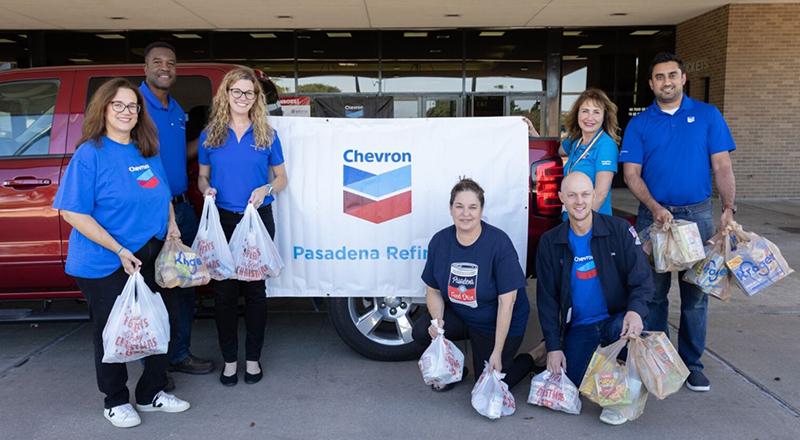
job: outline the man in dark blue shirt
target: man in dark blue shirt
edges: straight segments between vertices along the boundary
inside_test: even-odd
[[[735,182],[729,152],[736,149],[731,133],[720,112],[713,106],[691,99],[682,93],[686,78],[681,59],[672,54],[659,53],[651,63],[649,84],[656,97],[654,104],[631,120],[625,131],[619,161],[624,163],[624,178],[631,191],[641,201],[637,218],[637,231],[644,231],[654,223],[665,224],[674,218],[695,222],[704,242],[711,238],[714,231],[711,176],[713,170],[714,180],[722,201],[721,227],[731,222],[736,211],[735,198]],[[686,384],[692,391],[709,391],[710,383],[703,373],[703,365],[700,358],[705,349],[708,297],[695,286],[682,280],[683,272],[679,272],[681,307],[678,352],[690,371]],[[648,322],[651,330],[668,332],[667,323],[671,273],[653,273],[655,289]]]
[[[168,92],[177,79],[175,49],[167,43],[157,42],[149,45],[145,50],[145,69],[146,78],[140,87],[146,103],[148,112],[158,130],[160,154],[170,188],[176,220],[181,232],[181,239],[184,244],[191,245],[196,235],[199,222],[187,194],[188,187],[186,125],[186,116],[183,110]],[[177,296],[178,306],[178,325],[173,334],[170,356],[171,370],[193,374],[208,374],[215,369],[211,360],[196,357],[189,351],[194,310],[195,292],[193,288],[186,289],[176,288],[166,294]]]
[[[643,329],[653,291],[650,267],[634,228],[625,220],[591,211],[595,194],[590,177],[578,171],[569,174],[563,181],[559,195],[568,213],[568,220],[542,236],[537,253],[537,308],[547,350],[547,369],[552,373],[559,373],[563,367],[570,380],[579,386],[597,345],[605,346],[629,335],[639,335]],[[599,420],[617,426],[628,421],[620,413],[609,407],[603,410]]]

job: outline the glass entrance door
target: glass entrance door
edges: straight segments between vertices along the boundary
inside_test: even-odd
[[[457,117],[462,115],[461,108],[461,101],[460,97],[433,97],[427,96],[423,98],[423,113],[422,117],[426,117],[430,118],[437,117]]]

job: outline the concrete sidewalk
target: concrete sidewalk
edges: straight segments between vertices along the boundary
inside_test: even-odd
[[[709,393],[694,393],[685,388],[661,402],[650,396],[641,418],[617,428],[599,423],[600,407],[584,399],[582,414],[574,416],[526,404],[529,383],[524,382],[513,389],[518,408],[514,415],[493,422],[477,414],[470,404],[471,376],[449,393],[434,393],[423,384],[415,362],[382,363],[368,360],[354,353],[341,342],[325,314],[301,312],[270,312],[263,360],[265,376],[261,383],[227,388],[218,383],[218,372],[203,377],[176,373],[176,395],[191,402],[193,408],[182,414],[144,413],[142,426],[127,430],[113,428],[102,416],[102,395],[96,390],[89,324],[0,325],[0,439],[151,438],[378,439],[436,438],[441,439],[543,438],[642,439],[800,439],[800,376],[796,372],[800,334],[800,276],[795,274],[751,298],[735,289],[730,304],[710,298],[708,350],[703,359],[712,387]],[[737,222],[776,243],[791,266],[800,267],[800,201],[740,201]],[[221,363],[213,319],[195,322],[192,352]],[[530,349],[539,339],[538,322],[532,317],[523,349]],[[637,202],[615,191],[612,196],[615,207],[629,209]],[[678,324],[677,286],[672,292],[671,323]],[[138,362],[129,364],[131,390],[140,372]],[[528,298],[535,299],[535,282],[528,289]]]

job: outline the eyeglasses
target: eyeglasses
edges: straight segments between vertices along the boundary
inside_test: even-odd
[[[233,97],[234,98],[239,98],[243,96],[244,95],[246,99],[250,100],[255,98],[256,94],[253,90],[244,91],[237,88],[228,88],[229,91]]]
[[[111,106],[112,110],[118,113],[122,113],[127,108],[130,114],[136,114],[140,113],[141,109],[141,105],[135,104],[130,104],[126,105],[124,102],[118,101],[111,101]]]

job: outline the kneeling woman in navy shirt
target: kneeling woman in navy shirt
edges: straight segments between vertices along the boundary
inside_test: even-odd
[[[155,261],[166,235],[180,237],[171,202],[171,194],[160,158],[155,128],[147,113],[141,92],[126,79],[116,78],[105,82],[93,95],[85,113],[82,130],[82,137],[61,181],[54,204],[72,227],[65,271],[74,277],[88,304],[92,325],[96,374],[99,390],[106,395],[104,415],[115,426],[124,428],[138,425],[141,419],[130,404],[126,363],[103,363],[104,348],[102,334],[117,296],[121,293],[130,275],[139,270],[152,291],[160,290],[155,282]],[[163,392],[167,384],[168,354],[146,356],[143,372],[136,387],[135,400],[140,411],[182,412],[189,408],[190,404]],[[161,296],[172,319],[176,316],[175,302],[169,293]]]
[[[426,284],[426,300],[429,316],[425,315],[416,321],[413,330],[413,339],[426,347],[437,334],[437,328],[429,323],[431,319],[438,319],[445,332],[445,337],[452,341],[469,339],[473,353],[474,377],[478,377],[488,360],[490,371],[497,370],[507,375],[504,380],[511,388],[525,377],[533,368],[533,358],[528,352],[515,356],[522,343],[530,310],[525,288],[527,283],[511,240],[502,230],[481,221],[484,202],[484,190],[471,179],[463,179],[451,189],[450,210],[454,225],[437,232],[429,243],[427,261],[421,278]],[[440,389],[433,388],[438,391],[451,389],[452,383]]]
[[[239,68],[229,72],[223,79],[214,99],[211,116],[207,127],[200,136],[198,153],[199,169],[198,187],[206,195],[214,195],[219,209],[221,225],[229,241],[248,204],[255,206],[270,235],[274,239],[275,229],[271,205],[275,194],[285,188],[288,183],[281,144],[277,134],[268,124],[265,95],[254,73],[250,68]],[[245,344],[246,362],[245,383],[256,383],[263,377],[260,360],[263,345],[267,311],[266,285],[264,281],[249,282],[235,280],[215,281],[215,314],[219,341],[225,365],[219,380],[226,386],[234,386],[238,381],[237,370],[238,348],[238,297],[240,288],[245,298],[245,315],[246,335]],[[270,183],[269,176],[270,170],[274,177]]]

